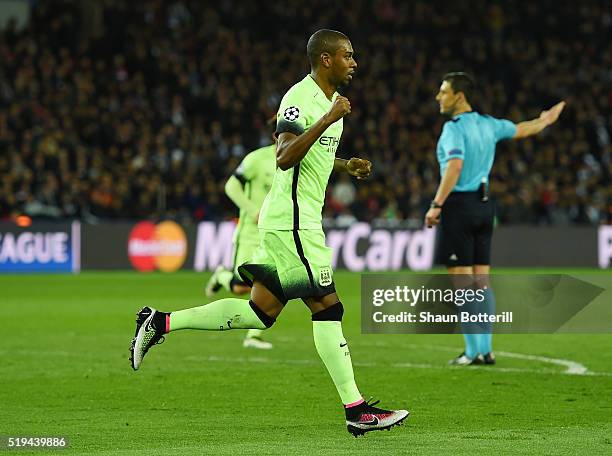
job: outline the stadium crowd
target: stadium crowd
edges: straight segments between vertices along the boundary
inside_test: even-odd
[[[420,225],[439,180],[434,147],[443,122],[434,99],[443,73],[459,70],[472,72],[479,84],[478,111],[515,121],[528,120],[563,98],[569,104],[559,123],[537,139],[500,143],[491,181],[501,223],[588,224],[612,223],[612,46],[612,9],[607,2],[518,1],[404,2],[390,0],[339,2],[318,0],[279,2],[224,0],[215,4],[195,0],[130,2],[107,0],[99,2],[36,2],[28,25],[20,30],[11,22],[0,35],[0,219],[24,213],[34,217],[81,218],[85,220],[172,217],[182,221],[227,219],[237,213],[223,192],[224,183],[246,152],[269,143],[271,132],[264,121],[276,111],[282,94],[308,72],[305,44],[312,31],[323,27],[343,30],[352,40],[359,68],[353,82],[344,92],[352,104],[338,156],[370,158],[374,163],[374,177],[359,184],[345,176],[333,176],[324,217],[345,222],[380,219],[392,223],[407,220]]]

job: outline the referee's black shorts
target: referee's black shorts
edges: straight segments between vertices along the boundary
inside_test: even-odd
[[[445,202],[441,212],[439,261],[448,267],[482,265],[490,265],[491,243],[495,211],[495,204],[490,199],[484,203],[481,199],[480,192],[452,192]]]

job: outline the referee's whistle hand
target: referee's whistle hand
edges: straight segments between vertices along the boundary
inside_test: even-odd
[[[429,228],[430,228],[440,223],[440,215],[441,211],[440,208],[430,208],[426,214],[425,217],[425,225]]]

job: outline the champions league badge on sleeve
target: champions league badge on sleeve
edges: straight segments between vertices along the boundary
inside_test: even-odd
[[[295,121],[299,118],[299,114],[300,112],[298,107],[292,106],[287,108],[286,108],[283,115],[284,119],[290,122],[294,122]]]

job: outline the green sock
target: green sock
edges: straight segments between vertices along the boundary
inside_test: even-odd
[[[362,397],[355,383],[350,353],[342,332],[341,322],[337,321],[313,321],[313,334],[316,348],[318,353],[325,365],[336,387],[341,399],[344,404],[350,404],[359,401]]]
[[[170,331],[182,329],[220,330],[235,329],[248,329],[252,328],[261,329],[267,328],[251,307],[248,300],[233,298],[227,298],[212,302],[206,305],[183,310],[170,313]]]
[[[228,291],[232,292],[230,283],[234,275],[233,271],[225,270],[218,272],[217,279],[218,283],[227,291]]]

